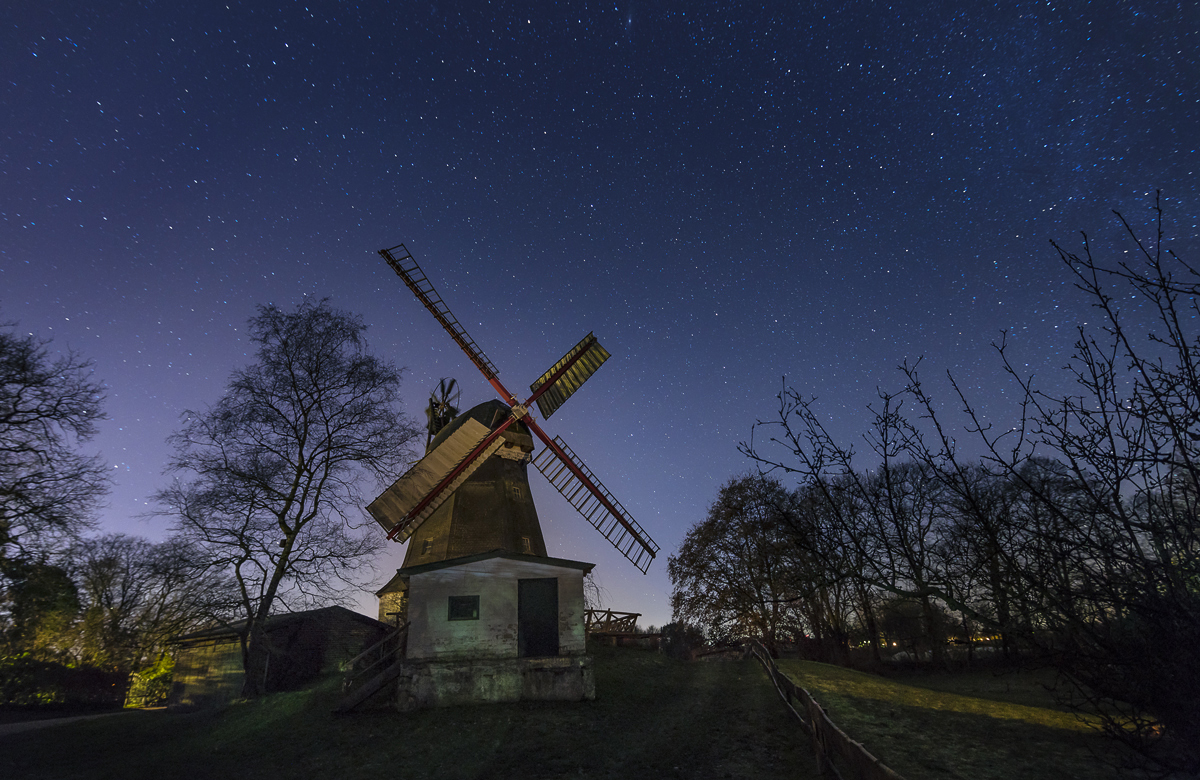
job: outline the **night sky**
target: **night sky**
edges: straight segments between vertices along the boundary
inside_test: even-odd
[[[1163,189],[1174,250],[1197,260],[1200,5],[1189,3],[967,3],[963,2],[702,4],[678,2],[592,3],[5,3],[0,17],[0,318],[90,356],[108,389],[107,419],[92,446],[108,460],[115,483],[101,528],[162,538],[168,521],[147,518],[181,411],[215,402],[232,370],[251,360],[244,327],[257,305],[323,297],[364,317],[373,350],[404,367],[407,409],[418,417],[439,377],[458,378],[465,408],[495,394],[375,251],[404,242],[462,323],[518,394],[590,330],[614,356],[544,427],[564,438],[664,549],[646,577],[622,559],[531,469],[531,480],[551,555],[593,562],[612,609],[644,612],[643,626],[669,621],[667,558],[728,478],[752,467],[736,450],[755,420],[772,416],[782,379],[817,401],[831,430],[849,444],[863,433],[877,388],[900,388],[899,362],[920,357],[934,395],[949,402],[948,370],[995,421],[1011,420],[1013,392],[989,344],[1008,328],[1013,357],[1052,384],[1070,351],[1075,325],[1095,316],[1066,280],[1048,240],[1076,244],[1082,229],[1110,256],[1126,251],[1112,208],[1149,227],[1155,189]],[[394,546],[371,589],[383,584],[403,557]]]

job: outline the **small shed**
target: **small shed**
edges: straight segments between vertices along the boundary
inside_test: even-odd
[[[468,702],[532,699],[581,700],[595,698],[592,662],[585,654],[583,577],[595,564],[496,550],[495,551],[399,569],[398,576],[406,585],[407,648],[400,680],[398,707],[403,710]]]
[[[270,616],[265,627],[268,655],[266,690],[274,692],[298,689],[310,683],[323,673],[337,671],[339,666],[379,640],[389,628],[386,624],[340,606]],[[239,621],[176,637],[175,670],[169,705],[205,706],[226,703],[240,696],[244,678],[240,636],[247,622]]]

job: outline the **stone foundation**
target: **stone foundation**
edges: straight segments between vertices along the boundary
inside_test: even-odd
[[[460,704],[540,700],[575,701],[595,699],[595,685],[593,664],[590,655],[516,659],[484,659],[464,661],[404,661],[398,680],[396,706],[401,712]]]

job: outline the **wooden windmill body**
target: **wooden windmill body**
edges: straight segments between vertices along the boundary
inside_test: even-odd
[[[402,569],[379,593],[381,616],[407,626],[407,650],[395,669],[399,682],[396,703],[402,710],[464,702],[527,699],[587,699],[595,697],[590,658],[585,655],[583,578],[594,564],[549,557],[529,488],[527,470],[531,462],[598,531],[644,573],[659,548],[560,438],[549,438],[530,413],[535,402],[543,417],[550,417],[610,356],[590,333],[530,387],[532,394],[523,404],[502,385],[494,368],[450,312],[403,245],[379,252],[500,394],[500,400],[483,403],[456,417],[430,440],[426,455],[367,508],[394,541],[410,541]],[[546,446],[535,457],[535,436]]]
[[[527,472],[529,456],[533,449],[533,439],[526,426],[518,424],[504,431],[502,448],[482,464],[421,524],[412,537],[404,561],[404,567],[421,565],[498,550],[516,553],[546,556],[546,548],[536,510],[530,492]],[[469,420],[491,427],[509,413],[501,402],[493,400],[481,404],[458,416],[432,439],[431,452]]]

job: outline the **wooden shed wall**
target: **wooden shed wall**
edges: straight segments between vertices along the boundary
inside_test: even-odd
[[[329,608],[280,617],[267,631],[270,659],[267,670],[267,691],[294,690],[310,683],[323,673],[337,671],[342,664],[382,637],[387,626],[339,608]],[[244,678],[240,641],[235,633],[231,632],[213,637],[184,641],[177,650],[175,678],[170,699],[172,704],[204,705],[227,703],[240,695]]]
[[[228,638],[182,646],[177,652],[170,700],[171,704],[206,706],[226,703],[240,695],[244,676],[240,644],[235,637],[231,642]]]

